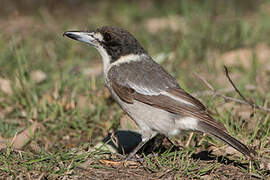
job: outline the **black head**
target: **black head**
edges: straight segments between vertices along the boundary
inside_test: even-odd
[[[139,54],[146,53],[142,46],[139,43],[134,37],[134,36],[127,31],[122,28],[113,27],[109,27],[105,26],[107,27],[102,27],[97,29],[96,32],[99,33],[103,36],[103,41],[100,42],[101,45],[107,52],[111,57],[111,59],[114,63],[119,57],[126,55],[133,54]]]
[[[93,31],[69,31],[64,33],[64,35],[76,40],[85,42],[89,43],[97,48],[100,52],[104,53],[103,50],[104,49],[106,53],[110,56],[110,63],[111,63],[115,61],[122,56],[133,54],[141,54],[146,53],[146,52],[136,39],[134,38],[132,34],[122,28],[105,26],[105,27],[98,28],[97,30]]]

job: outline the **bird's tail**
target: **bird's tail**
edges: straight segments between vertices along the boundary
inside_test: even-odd
[[[205,122],[200,122],[200,126],[199,126],[201,131],[207,133],[208,133],[213,136],[221,140],[234,148],[243,154],[250,157],[253,157],[254,152],[253,152],[245,145],[236,139],[231,136],[226,132],[220,129],[219,129],[212,125]]]

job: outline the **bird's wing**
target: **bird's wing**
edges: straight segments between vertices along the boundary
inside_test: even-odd
[[[158,108],[160,108],[170,112],[176,114],[183,116],[193,117],[218,128],[219,129],[226,131],[225,127],[220,123],[215,120],[210,116],[205,107],[200,101],[193,97],[182,89],[178,84],[176,80],[169,74],[159,65],[150,59],[150,57],[145,58],[138,61],[132,61],[119,64],[111,67],[109,71],[107,76],[109,80],[110,85],[119,97],[124,101],[128,103],[133,103],[134,100],[140,101]]]

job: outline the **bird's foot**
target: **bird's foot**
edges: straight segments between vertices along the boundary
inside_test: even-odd
[[[135,155],[132,156],[128,155],[125,159],[125,161],[132,161],[142,163],[144,162],[144,158],[143,157],[139,157]]]

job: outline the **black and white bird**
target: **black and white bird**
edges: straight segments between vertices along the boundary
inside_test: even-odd
[[[87,43],[96,48],[102,57],[104,69],[104,75],[105,83],[114,99],[120,106],[136,123],[141,128],[142,142],[129,154],[128,158],[133,157],[140,148],[148,141],[158,133],[168,136],[174,136],[178,135],[183,131],[197,131],[209,134],[223,141],[245,155],[251,157],[251,152],[248,147],[228,134],[224,125],[214,120],[207,111],[205,106],[198,100],[183,90],[174,77],[173,77],[154,61],[144,48],[140,44],[129,32],[121,28],[115,27],[101,27],[94,31],[66,31],[63,35],[73,39]]]

